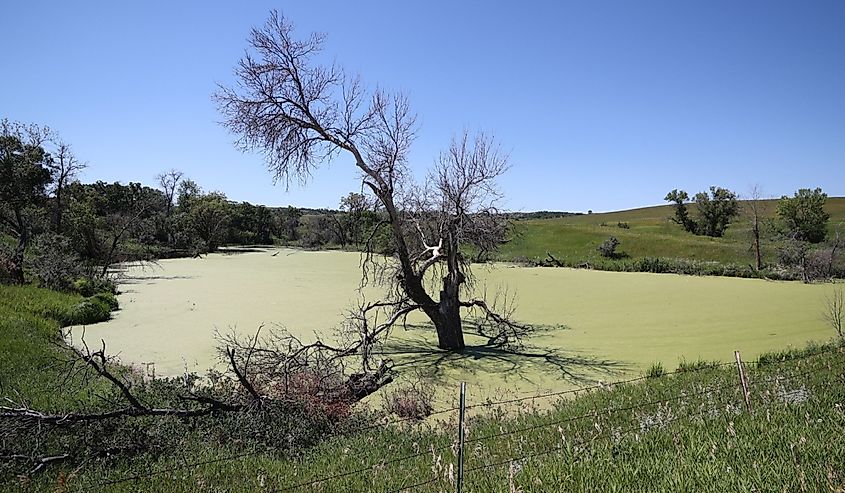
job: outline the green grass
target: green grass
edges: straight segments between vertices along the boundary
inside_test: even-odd
[[[703,366],[691,371],[650,378],[637,382],[586,390],[577,395],[532,398],[504,407],[488,404],[475,409],[467,426],[464,492],[627,491],[659,492],[692,491],[837,491],[845,485],[845,448],[839,440],[845,430],[845,352],[831,345],[794,354],[793,358],[748,365],[751,412],[746,411],[734,366]],[[452,491],[457,462],[454,449],[457,426],[454,413],[439,416],[440,421],[419,425],[385,426],[328,441],[291,458],[270,453],[250,453],[242,447],[209,447],[190,442],[177,457],[143,457],[115,462],[94,461],[72,474],[52,470],[29,486],[47,489],[62,481],[69,491],[158,492],[221,491],[234,492],[267,491]],[[539,410],[542,400],[556,400],[550,411]]]
[[[61,340],[59,328],[70,315],[81,300],[82,296],[55,292],[31,286],[0,286],[0,390],[4,396],[19,396],[38,408],[51,407],[57,403],[52,392],[60,373],[50,370],[60,352],[54,344],[60,344]]]
[[[109,308],[117,301],[109,295],[99,295],[100,299],[83,297],[77,294],[63,293],[40,288],[31,285],[13,286],[0,285],[0,395],[13,397],[36,408],[48,410],[58,410],[87,397],[87,392],[83,393],[75,385],[59,385],[67,367],[63,364],[66,360],[60,328],[72,324],[106,320],[109,315]]]
[[[751,246],[750,224],[747,217],[739,216],[721,238],[691,235],[669,219],[673,214],[673,206],[665,205],[617,212],[590,214],[551,219],[525,220],[516,222],[516,237],[500,249],[501,260],[514,260],[541,261],[550,253],[560,261],[571,267],[585,262],[600,267],[605,265],[649,257],[717,262],[723,264],[749,265],[754,263],[754,253]],[[845,223],[845,198],[828,198],[826,209],[831,216],[828,227],[831,232]],[[595,248],[610,236],[615,236],[621,243],[617,251],[627,254],[628,258],[615,261],[604,259]],[[777,200],[762,201],[762,216],[774,220]],[[776,258],[774,245],[769,240],[763,244],[764,261],[771,262]],[[631,226],[627,229],[616,226],[621,222]],[[695,214],[695,206],[690,209]]]

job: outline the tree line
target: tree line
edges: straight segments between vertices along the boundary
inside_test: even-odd
[[[61,140],[57,133],[45,126],[4,120],[0,124],[0,281],[19,283],[34,281],[46,287],[67,290],[82,279],[105,279],[110,266],[121,262],[183,256],[196,256],[215,251],[222,245],[260,245],[283,244],[314,248],[330,246],[358,248],[368,241],[380,252],[390,249],[387,237],[373,232],[381,218],[373,200],[363,194],[353,192],[341,198],[338,210],[323,210],[292,207],[276,208],[229,200],[221,191],[207,191],[180,171],[173,169],[158,174],[154,187],[138,183],[79,182],[79,174],[88,165],[76,157],[71,145]]]
[[[796,191],[792,197],[784,195],[777,202],[774,218],[763,215],[761,194],[756,186],[742,208],[735,192],[724,188],[714,186],[707,192],[699,192],[692,199],[685,190],[673,189],[663,198],[674,205],[674,216],[670,219],[691,234],[715,237],[722,237],[730,224],[744,212],[750,225],[751,243],[754,253],[756,270],[760,271],[766,267],[762,251],[764,242],[772,243],[777,259],[777,267],[796,270],[805,282],[844,276],[845,272],[841,260],[841,231],[829,232],[828,223],[831,215],[824,210],[828,195],[819,188],[803,188]],[[690,213],[689,206],[695,204],[695,214]]]

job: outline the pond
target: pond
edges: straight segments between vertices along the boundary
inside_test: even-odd
[[[484,338],[467,334],[468,351],[460,355],[445,355],[435,349],[435,336],[422,317],[410,317],[408,327],[396,327],[385,348],[405,375],[418,370],[451,388],[465,379],[475,397],[559,389],[597,379],[612,381],[639,374],[652,363],[660,362],[670,371],[683,359],[733,360],[733,350],[741,350],[744,359],[751,360],[764,351],[830,339],[834,334],[821,317],[825,296],[834,290],[832,286],[744,279],[594,271],[557,268],[529,268],[500,264],[475,266],[476,290],[492,292],[503,287],[516,296],[517,319],[539,327],[520,350],[512,352],[487,345]],[[86,341],[105,340],[109,353],[118,354],[124,363],[153,364],[157,375],[180,375],[186,370],[201,372],[217,364],[214,333],[234,330],[247,335],[279,325],[304,338],[330,337],[346,311],[359,299],[360,254],[334,251],[312,252],[288,249],[266,249],[246,253],[209,255],[203,258],[162,260],[156,265],[128,268],[119,299],[121,308],[110,321],[84,327]],[[363,294],[374,301],[380,290],[368,287]],[[76,327],[74,339],[83,333]]]

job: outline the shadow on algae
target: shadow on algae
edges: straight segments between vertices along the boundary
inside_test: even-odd
[[[422,334],[410,339],[405,337],[400,341],[388,341],[377,354],[397,357],[394,368],[426,368],[426,376],[436,381],[445,379],[446,370],[457,369],[475,372],[504,373],[515,376],[529,383],[533,383],[531,375],[555,376],[575,384],[593,383],[600,377],[609,377],[621,374],[630,369],[628,364],[613,360],[601,359],[578,352],[543,347],[530,344],[530,336],[553,330],[568,330],[564,325],[536,326],[517,344],[487,334],[480,320],[464,321],[466,347],[461,351],[445,351],[431,345],[431,340]],[[430,335],[435,331],[430,324],[407,324],[403,327],[410,332],[418,331]]]

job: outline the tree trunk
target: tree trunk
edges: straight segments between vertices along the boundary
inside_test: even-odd
[[[758,271],[762,269],[762,264],[760,242],[760,236],[759,225],[755,222],[753,230],[755,251],[756,268]]]
[[[23,268],[25,252],[28,240],[28,234],[25,228],[23,228],[19,237],[18,244],[14,251],[11,264],[10,275],[14,283],[19,284],[24,284],[25,281]]]
[[[63,214],[62,205],[62,183],[60,182],[57,186],[56,190],[55,201],[55,216],[54,220],[55,226],[55,232],[58,234],[62,234],[62,219]]]
[[[443,288],[440,295],[436,317],[432,318],[438,335],[438,347],[445,350],[462,351],[465,346],[462,329],[462,324],[460,314],[460,304],[459,293],[461,284],[466,280],[460,269],[458,258],[458,251],[456,227],[452,222],[448,227],[446,242],[446,251],[448,271],[443,280]]]
[[[459,288],[464,276],[459,272],[449,274],[443,279],[444,283],[443,289],[440,293],[440,298],[435,316],[430,316],[435,326],[438,338],[438,345],[439,349],[458,351],[463,350],[465,346],[460,313]]]

